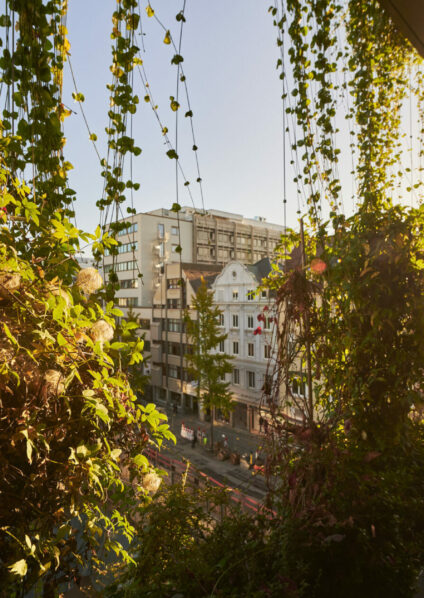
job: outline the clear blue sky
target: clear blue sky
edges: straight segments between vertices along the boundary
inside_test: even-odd
[[[281,84],[275,67],[278,54],[275,29],[268,11],[269,0],[187,0],[182,52],[194,118],[206,207],[241,213],[249,217],[260,215],[272,222],[283,223],[282,192],[282,117]],[[85,96],[84,108],[91,128],[99,137],[98,145],[102,158],[106,153],[105,130],[109,100],[105,85],[110,81],[111,15],[116,6],[116,0],[73,0],[69,3],[68,26],[72,62],[79,89]],[[136,88],[141,101],[134,122],[133,135],[143,151],[133,162],[134,178],[142,187],[133,197],[137,212],[161,207],[170,207],[175,200],[175,162],[167,157],[160,130],[149,105],[143,101],[144,93],[140,79],[135,76]],[[100,219],[94,202],[101,196],[103,183],[96,155],[90,142],[78,106],[71,97],[73,86],[66,66],[63,102],[78,112],[65,120],[66,156],[75,166],[70,175],[70,184],[77,192],[77,225],[85,230],[92,230]],[[176,67],[170,63],[173,53],[172,47],[163,43],[164,34],[154,19],[147,19],[144,1],[142,7],[145,52],[143,58],[152,91],[162,119],[173,137],[174,114],[169,107],[169,96],[175,95]],[[194,158],[189,137],[189,120],[184,118],[185,104],[181,101],[181,132],[179,152],[183,167],[192,183],[196,207],[202,207],[197,190]],[[182,6],[182,0],[151,0],[157,15],[176,37],[179,29],[175,16]],[[289,184],[288,225],[296,225],[296,190]],[[179,203],[190,204],[189,196],[182,194]]]

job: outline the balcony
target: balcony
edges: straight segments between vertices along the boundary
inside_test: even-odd
[[[162,386],[162,367],[155,366],[153,365],[151,369],[151,385],[154,386]]]
[[[162,327],[162,323],[160,322],[151,322],[150,332],[151,340],[152,341],[161,341]]]
[[[151,347],[151,354],[152,362],[157,363],[162,363],[162,349],[161,345],[156,345],[152,344]]]

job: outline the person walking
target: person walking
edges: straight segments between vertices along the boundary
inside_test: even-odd
[[[197,441],[197,435],[194,431],[193,436],[191,443],[191,447],[194,449],[196,445]]]

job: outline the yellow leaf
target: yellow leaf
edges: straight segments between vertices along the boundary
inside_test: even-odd
[[[13,564],[13,565],[9,566],[10,571],[15,574],[20,576],[23,577],[26,575],[28,567],[25,559],[21,559]]]
[[[163,41],[163,43],[168,45],[171,44],[171,39],[170,32],[171,31],[167,30],[165,37]]]
[[[154,11],[152,7],[151,7],[149,3],[146,8],[146,12],[148,17],[150,17],[154,16]]]

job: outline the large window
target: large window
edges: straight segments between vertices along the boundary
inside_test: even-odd
[[[219,352],[224,353],[225,349],[225,346],[224,341],[220,341],[219,346]]]
[[[248,290],[247,291],[247,301],[253,301],[255,297],[255,291],[252,289]]]
[[[255,372],[249,371],[247,372],[248,382],[248,387],[251,388],[255,388],[256,384],[255,376]]]
[[[133,242],[135,243],[126,243],[121,245],[117,248],[118,254],[121,254],[129,252],[137,251],[138,247],[138,242]],[[111,255],[109,249],[105,249],[105,256]]]
[[[264,358],[266,359],[270,359],[271,357],[271,346],[269,345],[265,345],[264,348]]]
[[[182,324],[181,320],[173,319],[168,319],[167,322],[167,330],[170,332],[180,332],[182,328]]]
[[[121,262],[116,263],[114,268],[116,272],[123,271],[133,270],[136,269],[137,262],[134,259],[133,261]],[[107,273],[112,270],[113,266],[113,264],[108,264],[104,266],[104,272]]]
[[[238,328],[239,324],[239,319],[237,314],[233,314],[232,317],[232,327],[234,328]]]
[[[131,289],[138,288],[138,279],[134,279],[130,278],[132,279],[126,279],[120,280],[120,288],[123,289]]]
[[[235,368],[233,370],[233,384],[240,384],[240,370]]]
[[[129,234],[137,232],[138,225],[136,224],[138,223],[134,223],[129,226],[129,227],[118,232],[118,236],[122,236],[128,234]]]
[[[232,295],[233,301],[237,301],[238,299],[238,289],[233,289]]]
[[[221,313],[219,314],[218,315],[218,326],[223,327],[224,325],[224,315],[225,314]]]
[[[239,345],[238,341],[234,341],[233,344],[233,354],[237,355],[238,353],[239,355]]]
[[[180,307],[180,299],[176,298],[173,298],[169,299],[168,297],[167,302],[167,307],[170,309],[179,309]]]
[[[252,343],[248,343],[248,356],[250,357],[254,357],[254,344]]]
[[[138,306],[138,298],[136,297],[119,297],[118,300],[118,305],[121,307],[134,307]]]
[[[165,235],[164,223],[159,223],[158,226],[158,237],[159,239],[163,239]]]
[[[250,314],[247,318],[247,328],[249,329],[253,329],[254,327],[254,317],[251,315]]]

